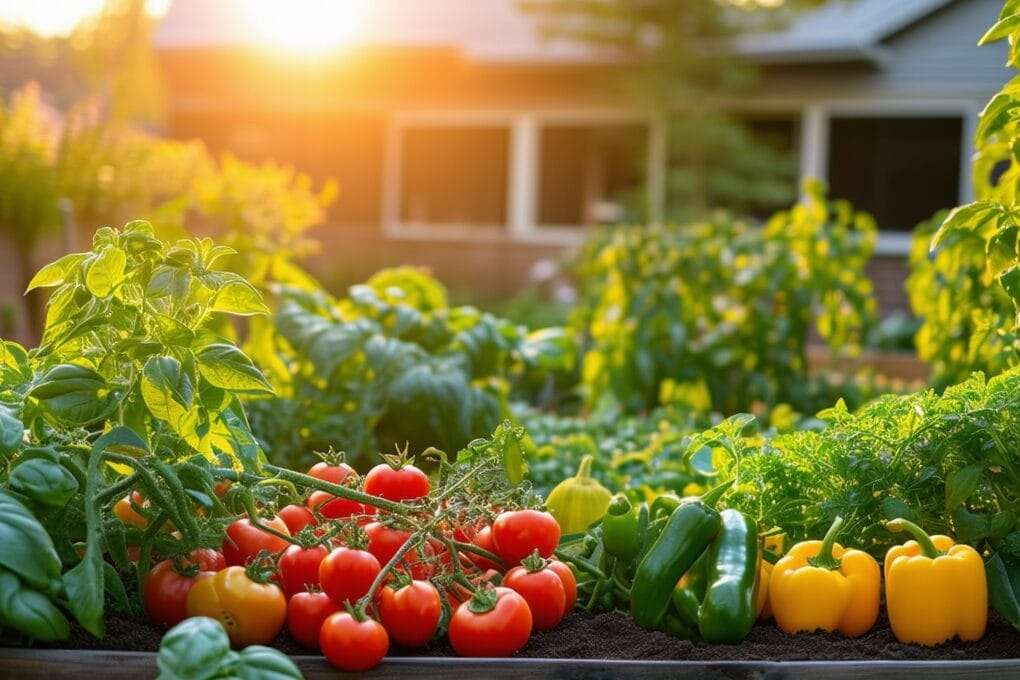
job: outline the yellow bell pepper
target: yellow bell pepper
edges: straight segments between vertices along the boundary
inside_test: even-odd
[[[880,588],[880,569],[875,559],[863,551],[845,548],[834,541],[843,523],[843,518],[837,517],[822,541],[813,540],[798,543],[774,566],[769,585],[769,600],[777,625],[787,633],[837,630],[849,637],[856,637],[868,631],[874,624],[878,616]]]
[[[935,645],[957,636],[964,642],[981,639],[986,629],[988,614],[987,582],[982,558],[976,550],[966,545],[955,545],[951,538],[941,535],[928,536],[918,525],[901,518],[886,523],[887,528],[894,532],[905,531],[916,539],[889,549],[885,559],[886,600],[889,619],[894,634],[900,642]]]
[[[769,600],[769,583],[773,569],[773,565],[767,561],[760,558],[759,563],[758,588],[756,594],[756,615],[759,620],[767,620],[772,618],[772,612]]]

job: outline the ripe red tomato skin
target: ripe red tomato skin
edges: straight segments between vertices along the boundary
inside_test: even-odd
[[[229,525],[226,530],[227,536],[223,539],[222,552],[228,566],[245,566],[248,561],[257,555],[260,550],[265,549],[276,555],[286,549],[289,544],[284,540],[259,529],[252,524],[248,518],[241,518]],[[270,520],[261,519],[259,523],[264,523],[280,532],[290,534],[283,520],[278,517],[274,517]]]
[[[488,524],[477,531],[474,535],[471,541],[476,546],[484,549],[492,553],[497,554],[497,549],[492,537],[492,528]],[[486,558],[472,553],[467,553],[472,561],[482,570],[495,569],[499,569],[499,566]]]
[[[510,656],[526,644],[531,634],[532,618],[530,610],[524,598],[508,588],[497,587],[498,600],[494,609],[480,615],[469,610],[470,602],[462,603],[452,615],[449,626],[449,639],[458,656],[477,657],[499,657]]]
[[[519,565],[508,571],[502,582],[503,586],[512,589],[525,599],[531,612],[534,630],[547,630],[556,626],[564,618],[566,595],[562,580],[556,572],[546,568],[532,572]]]
[[[342,609],[329,596],[322,592],[305,592],[295,593],[288,601],[287,618],[287,624],[290,634],[299,644],[310,649],[319,649],[319,633],[326,618]]]
[[[156,623],[167,628],[172,627],[187,617],[187,597],[191,588],[199,579],[212,576],[212,571],[200,571],[194,576],[185,576],[174,570],[173,560],[163,560],[155,565],[147,575],[143,590],[144,609],[149,618]]]
[[[287,598],[306,590],[308,586],[319,586],[319,568],[322,561],[329,552],[325,547],[319,546],[304,548],[298,545],[291,545],[283,553],[278,560],[279,582]]]
[[[492,526],[492,535],[497,554],[510,566],[514,566],[537,549],[542,557],[550,557],[558,544],[560,536],[560,527],[550,513],[529,509],[515,511],[506,511],[497,516]]]
[[[287,526],[290,534],[295,535],[307,526],[315,526],[316,522],[315,517],[309,509],[301,505],[291,504],[280,509],[277,514],[284,522]]]
[[[409,584],[397,590],[388,586],[381,589],[378,607],[380,620],[393,641],[400,645],[410,647],[420,647],[429,642],[435,635],[441,617],[442,609],[439,592],[431,582],[423,580],[414,580]]]
[[[427,496],[430,490],[430,485],[427,475],[414,465],[406,465],[398,469],[393,469],[388,463],[381,463],[370,469],[365,478],[364,489],[365,493],[385,498],[393,501],[414,500]]]
[[[555,572],[560,578],[563,584],[566,598],[564,615],[570,613],[574,608],[577,598],[577,587],[576,578],[570,567],[564,563],[558,560],[550,560],[547,567]]]
[[[340,606],[348,599],[352,604],[368,592],[372,582],[381,570],[381,566],[376,557],[367,551],[341,547],[331,551],[322,561],[319,568],[319,579],[322,589]]]
[[[359,622],[344,610],[331,615],[323,622],[319,635],[319,645],[322,652],[330,663],[344,671],[352,672],[369,670],[377,665],[385,655],[389,646],[389,639],[386,630],[379,622],[369,619]]]
[[[352,474],[356,474],[355,470],[344,462],[337,465],[330,465],[324,461],[315,464],[309,469],[307,474],[315,478],[335,484],[342,484],[346,478]]]
[[[200,571],[216,572],[226,568],[227,565],[224,556],[218,551],[208,548],[198,548],[191,551],[188,556],[188,561],[197,565]]]
[[[367,550],[375,556],[381,565],[387,564],[410,536],[409,532],[387,527],[379,522],[371,522],[363,527],[368,537],[368,543]],[[432,575],[431,565],[423,561],[419,556],[418,549],[413,549],[405,555],[405,560],[411,567],[411,574],[413,579],[425,579]],[[426,543],[424,550],[427,556],[431,554],[432,547]]]
[[[322,516],[332,520],[365,513],[365,508],[361,503],[342,497],[338,497],[321,490],[311,492],[306,504],[309,511],[313,510],[317,507]]]

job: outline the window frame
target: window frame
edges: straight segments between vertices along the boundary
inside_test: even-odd
[[[663,213],[666,152],[665,122],[653,113],[629,109],[554,109],[546,110],[423,111],[397,111],[388,118],[384,144],[382,211],[383,234],[389,238],[407,240],[434,240],[480,242],[501,242],[510,241],[535,244],[575,246],[583,242],[590,229],[585,225],[547,225],[538,223],[541,131],[544,125],[594,126],[612,124],[646,125],[648,129],[647,167],[649,207],[652,222],[660,222]],[[495,127],[509,130],[506,224],[457,224],[426,222],[409,222],[402,219],[403,144],[406,130],[418,127],[448,127],[466,128]]]

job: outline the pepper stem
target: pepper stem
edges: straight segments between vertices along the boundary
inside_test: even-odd
[[[576,473],[575,478],[580,479],[587,479],[591,478],[591,469],[593,462],[593,456],[590,454],[583,456]]]
[[[908,533],[919,545],[925,557],[933,559],[945,554],[936,547],[927,533],[916,524],[904,518],[898,518],[893,520],[886,522],[885,526],[890,531],[895,533],[904,532]]]
[[[735,479],[731,479],[716,486],[709,490],[700,497],[700,501],[705,505],[714,508],[715,505],[734,483]]]
[[[843,517],[837,516],[828,530],[824,537],[818,555],[808,559],[808,563],[812,566],[832,570],[837,570],[841,565],[841,561],[833,555],[833,548],[837,536],[844,522]]]

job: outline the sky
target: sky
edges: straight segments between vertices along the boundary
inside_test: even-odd
[[[43,36],[49,37],[68,35],[81,20],[99,12],[104,4],[104,0],[0,0],[0,23],[16,25],[26,27]],[[155,16],[162,16],[167,10],[171,0],[148,0],[147,5],[149,12]]]

